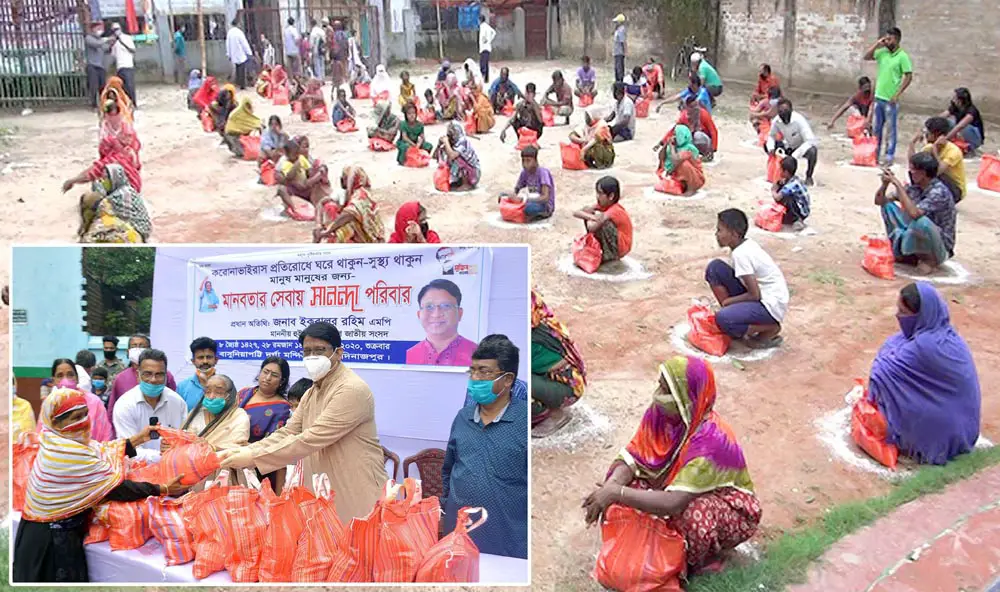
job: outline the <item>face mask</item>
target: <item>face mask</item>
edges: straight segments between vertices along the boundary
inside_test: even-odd
[[[780,120],[786,124],[790,122],[792,116],[791,112],[781,112],[780,111],[779,116]]]
[[[157,385],[151,384],[140,380],[139,386],[142,394],[147,397],[158,398],[162,394],[165,385],[161,384]]]
[[[912,337],[915,331],[918,319],[918,315],[897,315],[897,319],[903,334],[908,338]]]
[[[202,406],[207,410],[214,415],[219,414],[224,408],[227,401],[223,398],[206,398],[208,397],[202,399]]]
[[[308,356],[303,359],[303,363],[310,378],[314,381],[318,381],[327,375],[330,371],[332,367],[332,361],[326,356]]]
[[[111,360],[115,359],[117,352],[118,351],[104,351],[104,356],[106,360]]]
[[[196,374],[197,374],[199,378],[207,380],[209,378],[215,375],[215,367],[207,367],[207,369],[202,369],[200,368],[196,370]]]
[[[505,374],[493,380],[469,380],[467,390],[471,398],[478,404],[487,405],[491,404],[497,400],[498,395],[493,392],[495,383],[506,375]]]
[[[129,359],[132,364],[138,364],[140,355],[147,348],[130,348],[128,351],[128,355]]]
[[[96,389],[103,389],[105,386],[105,381],[100,379],[93,379],[92,382],[92,386]]]
[[[69,438],[77,441],[86,442],[89,440],[91,427],[90,422],[88,417],[84,417],[83,419],[65,426],[60,429],[61,433]]]
[[[56,386],[59,388],[74,389],[78,389],[78,383],[75,381],[67,378],[63,378],[65,379],[60,380]]]

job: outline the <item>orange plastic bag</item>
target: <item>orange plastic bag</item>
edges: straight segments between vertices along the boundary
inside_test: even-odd
[[[763,147],[766,143],[771,127],[771,120],[765,118],[760,121],[758,125],[758,133],[757,146]]]
[[[325,122],[330,119],[325,103],[323,106],[317,107],[309,111],[309,121],[311,122],[320,123]]]
[[[148,517],[144,500],[133,502],[108,502],[108,520],[109,542],[111,549],[115,551],[136,549],[143,546],[152,535],[148,527]]]
[[[282,84],[275,87],[272,94],[272,102],[274,106],[289,105],[289,90],[287,86]]]
[[[594,96],[587,94],[582,94],[579,98],[579,107],[587,107],[593,104],[594,100]]]
[[[684,537],[672,529],[664,519],[613,503],[606,511],[601,527],[602,544],[592,575],[604,588],[626,592],[682,592],[681,581],[686,575],[686,557]]]
[[[240,136],[240,143],[243,149],[243,159],[249,161],[255,161],[259,158],[260,154],[261,137],[256,135],[251,136]]]
[[[503,106],[500,113],[504,116],[509,117],[513,115],[515,111],[515,107],[512,101],[507,101]]]
[[[287,206],[285,211],[287,215],[296,221],[315,221],[316,215],[315,206],[308,200],[299,198],[291,200],[295,205]]]
[[[542,112],[543,126],[547,127],[551,127],[555,125],[555,111],[551,106],[543,107]]]
[[[300,507],[305,519],[304,529],[298,539],[295,551],[292,570],[293,577],[296,582],[324,582],[329,580],[335,559],[344,559],[340,556],[349,554],[349,533],[338,518],[334,502],[334,493],[330,488],[329,477],[325,474],[313,475],[313,488],[316,494],[314,498],[302,503]]]
[[[265,507],[268,525],[264,535],[259,570],[259,581],[265,583],[293,581],[293,566],[298,542],[306,524],[306,518],[300,506],[316,497],[302,486],[302,461],[287,471],[284,490],[280,496],[275,496],[268,480],[261,485],[261,499]]]
[[[781,163],[784,157],[784,153],[776,150],[776,151],[768,156],[766,174],[767,183],[775,183],[781,179],[782,175],[782,170]]]
[[[379,536],[380,522],[379,518],[382,503],[380,499],[366,518],[354,518],[349,525],[350,537],[350,555],[356,562],[354,575],[357,581],[372,582],[373,563],[377,550]],[[330,577],[332,582],[338,578]]]
[[[760,228],[772,232],[780,232],[783,228],[783,218],[787,211],[785,206],[772,200],[758,202],[759,207],[757,209],[754,216],[754,224]]]
[[[466,118],[464,122],[464,129],[467,135],[477,135],[478,127],[475,118],[474,114],[470,113]]]
[[[588,274],[592,274],[598,270],[603,260],[603,251],[597,238],[592,233],[587,233],[575,239],[572,246],[572,252],[574,264]]]
[[[450,168],[446,165],[442,165],[436,169],[433,175],[433,182],[436,190],[442,192],[450,192]]]
[[[160,477],[160,484],[167,484],[178,475],[182,475],[181,484],[189,486],[199,483],[221,468],[220,461],[214,451],[213,447],[206,441],[186,431],[170,428],[160,428],[158,431],[163,439],[170,444],[171,448],[162,455],[159,464],[161,472]]]
[[[433,109],[429,108],[419,109],[417,115],[418,120],[423,124],[428,125],[435,124],[437,121],[436,115]]]
[[[23,432],[19,437],[17,442],[12,446],[12,458],[13,462],[12,473],[13,486],[12,505],[15,511],[22,512],[24,508],[26,490],[33,464],[39,449],[39,440],[36,432]]]
[[[878,166],[877,151],[878,153],[878,138],[865,134],[854,139],[852,150],[852,164],[856,166],[874,167]]]
[[[100,543],[109,540],[110,533],[107,522],[108,518],[108,504],[102,504],[93,508],[91,515],[91,519],[87,534],[83,542],[84,545]]]
[[[962,151],[963,155],[968,155],[971,147],[969,143],[964,140],[964,139],[956,137],[951,142]]]
[[[464,507],[458,512],[455,530],[444,537],[427,552],[416,574],[414,582],[429,583],[474,583],[479,581],[479,564],[480,552],[468,533],[483,524],[488,518],[485,508],[474,508]],[[469,513],[481,512],[480,520],[473,522],[469,517]]]
[[[438,540],[440,513],[439,499],[435,497],[423,499],[419,481],[408,477],[401,486],[390,480],[386,486],[386,493],[380,505],[380,525],[378,542],[372,568],[372,582],[413,582],[419,567],[427,553]],[[398,499],[398,493],[405,492],[404,499]]]
[[[716,322],[715,315],[710,308],[704,305],[692,305],[687,312],[688,320],[691,328],[687,338],[690,343],[700,350],[712,355],[719,356],[725,355],[731,344],[731,337],[721,331]]]
[[[201,122],[204,132],[211,133],[215,131],[215,126],[214,121],[210,112],[206,109],[200,113],[199,118]]]
[[[985,153],[982,158],[980,170],[977,176],[977,184],[979,188],[1000,193],[1000,158]]]
[[[520,151],[529,146],[533,146],[538,149],[538,133],[535,131],[526,127],[522,127],[518,132],[518,142],[516,146],[516,150]]]
[[[225,561],[225,568],[229,572],[233,582],[246,583],[258,583],[263,541],[267,526],[264,510],[260,498],[260,493],[253,489],[241,487],[231,487],[227,493],[225,500],[229,523],[229,529],[226,534],[228,539],[228,554]]]
[[[849,138],[853,139],[861,137],[865,134],[866,123],[866,119],[864,116],[856,115],[849,115],[847,119],[846,128],[846,133]]]
[[[560,147],[562,163],[562,168],[569,170],[586,170],[587,167],[583,160],[582,147],[574,143],[560,143]]]
[[[875,276],[884,279],[891,280],[895,278],[894,266],[895,264],[895,258],[890,241],[886,238],[881,238],[864,236],[861,240],[867,243],[865,249],[862,264],[862,266],[866,271]]]
[[[182,498],[184,523],[192,539],[195,552],[195,562],[193,566],[193,574],[196,579],[202,579],[225,569],[231,543],[228,539],[229,523],[227,508],[227,493],[232,487],[228,486],[229,471],[223,468],[216,480],[206,485],[204,490],[186,495]]]
[[[423,168],[429,166],[430,160],[430,154],[416,146],[411,146],[407,151],[405,156],[404,165],[405,167],[416,168]]]
[[[500,208],[501,218],[505,221],[512,223],[523,224],[527,222],[525,210],[528,201],[524,200],[515,201],[505,196],[500,199]]]
[[[650,104],[651,102],[649,98],[644,97],[639,99],[635,103],[635,110],[637,118],[647,118],[649,115]]]
[[[886,419],[875,405],[864,398],[856,402],[852,410],[851,427],[851,438],[870,456],[888,468],[895,469],[898,461],[898,447],[885,441],[888,431]]]
[[[355,97],[359,99],[366,99],[371,97],[369,84],[356,83],[354,86]]]
[[[393,143],[381,138],[376,137],[369,139],[369,150],[377,152],[387,152],[395,149],[395,145]]]
[[[389,91],[383,91],[371,97],[373,105],[375,105],[380,102],[388,102],[390,99],[390,95]]]
[[[658,177],[656,184],[654,186],[654,191],[672,195],[683,195],[684,189],[680,181],[671,175],[664,174],[663,169],[657,171]]]
[[[352,118],[348,117],[340,120],[335,125],[338,132],[343,133],[348,133],[352,132],[357,131],[356,121]]]
[[[274,162],[268,159],[261,162],[259,172],[260,181],[263,185],[270,186],[276,185],[277,181],[276,174],[276,167]]]
[[[293,114],[301,114],[302,108],[301,101],[295,100],[297,101],[291,101],[290,106]]]
[[[149,524],[149,529],[151,533],[163,547],[167,566],[184,564],[194,560],[195,556],[193,541],[186,527],[183,517],[183,502],[179,500],[174,500],[157,497],[150,497],[145,500]]]

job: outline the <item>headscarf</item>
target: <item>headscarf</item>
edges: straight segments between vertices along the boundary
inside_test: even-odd
[[[200,88],[203,83],[200,70],[196,69],[192,69],[189,74],[188,88],[189,92],[196,89]]]
[[[716,398],[714,371],[708,362],[699,358],[678,356],[659,365],[660,376],[669,386],[668,393],[658,389],[631,442],[621,451],[616,463],[623,462],[633,470],[638,479],[653,489],[700,494],[724,487],[732,487],[751,493],[753,488],[743,453],[731,429],[713,410]]]
[[[483,85],[483,80],[482,74],[479,70],[478,66],[475,61],[470,58],[464,62],[464,67],[472,78],[471,82],[477,85]]]
[[[537,292],[532,289],[532,329],[539,329],[543,330],[559,342],[564,352],[564,359],[576,372],[568,373],[559,373],[550,377],[571,387],[577,399],[583,395],[586,384],[586,368],[582,357],[574,342],[570,338],[568,330],[563,323],[559,321]]]
[[[233,83],[228,83],[222,86],[222,90],[228,90],[235,101],[237,93],[237,89]]]
[[[391,105],[389,102],[381,101],[373,107],[373,113],[377,128],[387,130],[399,123],[398,119],[392,112]]]
[[[304,92],[300,98],[301,100],[310,99],[318,99],[322,102],[325,102],[322,92],[322,81],[315,78],[310,78],[307,83]]]
[[[677,152],[686,151],[690,152],[695,157],[699,157],[700,153],[693,141],[693,135],[689,127],[685,125],[676,125],[674,129],[674,136],[676,140],[676,148]]]
[[[911,335],[900,332],[888,338],[876,356],[870,374],[869,395],[885,416],[888,424],[887,442],[897,444],[904,453],[923,463],[943,464],[957,455],[971,450],[980,434],[981,392],[976,368],[970,349],[951,324],[947,305],[938,291],[929,283],[917,282],[921,306]]]
[[[470,166],[478,170],[480,166],[479,158],[465,132],[462,123],[453,120],[448,127],[449,136],[453,135],[456,139],[452,143],[452,149],[459,153],[460,157]]]
[[[287,85],[288,81],[288,76],[283,66],[279,65],[275,65],[271,70],[270,79],[272,85]]]
[[[441,88],[442,99],[441,97],[442,107],[455,96],[459,94],[459,82],[456,74],[450,71],[447,75]]]
[[[369,177],[360,166],[348,166],[343,169],[342,178],[345,189],[347,201],[342,211],[353,216],[360,228],[363,240],[341,240],[341,242],[355,242],[378,243],[384,242],[384,226],[379,212],[377,203],[372,199],[370,192],[371,186]],[[340,233],[346,227],[342,227],[338,232],[338,239],[342,239]],[[351,239],[358,238],[356,234]]]
[[[23,515],[27,521],[50,523],[69,518],[98,504],[124,480],[125,439],[100,444],[90,440],[89,418],[61,428],[54,427],[58,419],[87,406],[83,392],[71,389],[57,388],[43,401],[40,417],[43,426],[39,436],[40,446],[28,483]]]
[[[253,111],[252,100],[248,97],[244,97],[237,108],[230,113],[225,128],[225,134],[243,135],[247,135],[260,129],[262,125],[261,119],[254,115]]]
[[[200,110],[203,110],[212,104],[217,98],[219,91],[215,77],[211,76],[206,76],[201,85],[192,98],[192,102],[199,107]]]
[[[389,239],[388,243],[406,243],[407,239],[406,228],[410,222],[418,222],[421,205],[416,201],[411,201],[403,204],[397,211],[395,217],[395,229]],[[434,230],[428,230],[425,236],[426,243],[441,243],[439,235]]]
[[[107,188],[102,182],[94,183],[94,190],[100,193],[111,202],[115,215],[132,225],[145,241],[149,240],[152,229],[150,218],[143,199],[131,183],[124,167],[116,162],[105,165],[106,176],[109,181]]]
[[[353,197],[355,192],[361,189],[370,190],[371,186],[369,177],[362,167],[352,165],[344,168],[342,172],[342,178],[344,182],[345,193],[348,204]]]
[[[106,102],[110,100],[118,103],[120,113],[125,120],[131,123],[133,121],[132,104],[130,99],[125,91],[123,82],[118,76],[112,76],[107,82],[101,94],[99,104],[103,106]]]
[[[105,111],[100,127],[99,139],[103,141],[106,139],[112,139],[118,142],[123,146],[134,147],[133,144],[138,142],[133,126],[124,116],[119,107],[119,112],[116,114]],[[103,107],[105,110],[110,105],[114,104],[114,101],[107,101]]]
[[[220,412],[211,419],[199,433],[198,436],[205,439],[215,428],[223,423],[239,407],[237,403],[237,395],[238,391],[232,380],[227,375],[216,374],[215,377],[220,377],[226,380],[228,384],[224,407]],[[196,417],[205,410],[203,404],[204,397],[202,397],[189,414],[181,428],[185,431]]]
[[[384,65],[380,64],[376,68],[376,72],[370,84],[371,91],[371,95],[375,97],[384,92],[391,92],[391,79],[388,74]]]
[[[450,72],[451,64],[449,60],[444,60],[441,65],[441,67],[437,75],[437,82],[444,82],[447,76]]]

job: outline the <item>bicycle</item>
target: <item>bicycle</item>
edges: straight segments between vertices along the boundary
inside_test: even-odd
[[[697,46],[695,36],[692,35],[687,38],[679,49],[675,57],[671,70],[670,76],[672,81],[676,81],[678,77],[690,70],[690,55],[695,52],[699,52],[703,54],[707,51],[707,47]]]

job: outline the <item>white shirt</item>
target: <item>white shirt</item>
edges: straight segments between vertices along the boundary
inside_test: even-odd
[[[111,53],[115,60],[116,68],[121,69],[134,67],[134,58],[135,44],[131,36],[121,33],[117,40],[113,45],[111,49]]]
[[[284,52],[286,56],[299,56],[299,47],[298,45],[300,37],[299,31],[293,25],[289,25],[285,28],[283,42]]]
[[[480,24],[479,33],[479,51],[481,52],[485,51],[490,52],[492,51],[492,43],[497,34],[495,30],[489,23],[484,21]]]
[[[326,37],[326,33],[323,28],[316,24],[311,30],[309,36],[310,44],[314,53],[321,51],[321,46],[325,43]]]
[[[768,152],[773,151],[778,132],[782,134],[784,145],[794,151],[791,156],[801,159],[809,148],[818,144],[818,139],[814,133],[807,119],[799,112],[793,110],[789,123],[785,124],[777,115],[773,118],[767,142]]]
[[[237,27],[233,27],[228,30],[226,41],[226,49],[227,55],[231,62],[236,65],[240,65],[247,61],[252,54],[248,41],[242,30]]]
[[[271,66],[275,65],[275,49],[272,44],[268,44],[264,49],[263,54],[263,61],[264,65]]]
[[[787,312],[789,300],[789,292],[786,281],[782,273],[769,254],[764,251],[760,245],[750,238],[746,240],[732,251],[733,266],[737,277],[754,275],[760,289],[761,303],[773,318],[780,323],[784,318]]]
[[[75,365],[75,369],[77,374],[77,384],[80,389],[88,392],[92,392],[92,384],[90,376],[83,367],[79,365]]]
[[[116,402],[114,407],[113,422],[117,438],[129,438],[135,435],[148,425],[151,417],[157,417],[159,425],[180,429],[188,414],[186,402],[178,393],[166,387],[158,399],[155,408],[150,406],[141,392],[140,387],[136,386],[128,391]],[[160,440],[156,439],[143,444],[139,448],[157,452],[160,448]]]

